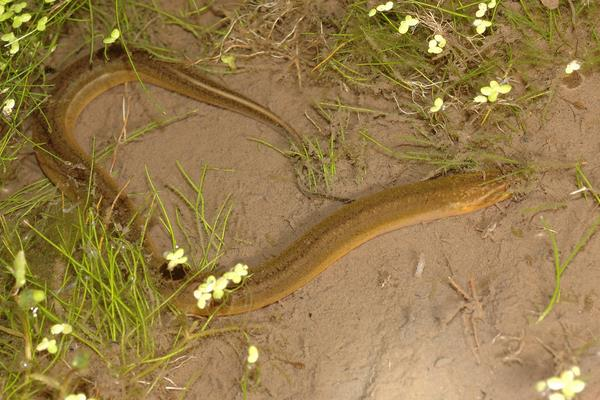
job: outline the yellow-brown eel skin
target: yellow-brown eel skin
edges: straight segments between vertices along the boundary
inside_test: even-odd
[[[120,47],[111,47],[107,53],[99,51],[92,59],[88,57],[75,62],[56,75],[50,97],[33,126],[33,134],[38,162],[46,175],[67,197],[80,201],[86,198],[90,182],[94,183],[95,197],[104,212],[110,211],[111,220],[129,228],[129,239],[138,241],[143,232],[144,220],[128,196],[106,170],[93,164],[91,156],[84,151],[74,136],[74,126],[80,114],[92,100],[109,89],[129,81],[142,81],[211,105],[239,113],[274,127],[293,143],[302,144],[302,137],[288,124],[268,109],[185,66],[160,61],[140,50],[133,50],[128,54]],[[251,269],[252,275],[240,289],[231,294],[225,303],[205,310],[198,309],[192,293],[196,285],[190,285],[174,302],[186,313],[196,315],[231,315],[253,311],[278,301],[302,287],[350,251],[377,236],[396,229],[437,219],[469,213],[492,205],[511,197],[509,183],[493,171],[482,173],[465,173],[386,189],[348,203],[309,229],[278,255]],[[152,257],[151,265],[161,266],[165,261],[148,236],[143,240]]]

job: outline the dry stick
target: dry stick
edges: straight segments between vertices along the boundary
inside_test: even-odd
[[[469,281],[469,285],[471,290],[472,301],[476,307],[475,313],[471,317],[471,321],[476,348],[479,350],[480,346],[480,343],[478,334],[478,330],[476,329],[475,318],[481,319],[481,316],[483,316],[483,308],[481,303],[478,298],[474,280],[472,277]]]
[[[122,122],[123,122],[121,130],[114,147],[112,160],[109,168],[109,172],[111,175],[116,163],[117,156],[117,152],[120,145],[126,142],[127,138],[127,129],[128,121],[130,110],[129,94],[127,90],[128,86],[125,82],[125,94],[122,100]]]
[[[448,276],[449,283],[454,290],[459,294],[467,301],[471,301],[471,298],[460,286],[451,276]]]
[[[473,337],[473,345],[471,349],[475,358],[477,363],[481,364],[479,355],[480,343],[477,326],[475,319],[476,312],[480,313],[480,315],[483,315],[483,308],[478,298],[473,278],[469,279],[469,285],[471,292],[470,296],[451,276],[448,276],[449,284],[467,303],[458,311],[462,313],[463,324],[465,328],[470,327],[471,333]],[[465,311],[469,311],[468,315]]]
[[[114,209],[118,200],[123,194],[130,182],[130,180],[128,180],[121,188],[115,197],[108,210],[107,215],[105,222],[106,224],[111,219]]]
[[[470,332],[474,339],[474,342],[470,348],[475,359],[477,364],[481,364],[479,353],[479,347],[477,346],[476,339],[477,335],[475,334],[476,330],[474,322],[473,323],[472,312],[467,315],[464,311],[462,314],[464,332],[467,333],[467,326],[470,330]],[[467,308],[469,307],[464,307]]]

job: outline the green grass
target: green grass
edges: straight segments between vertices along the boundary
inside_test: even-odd
[[[30,248],[29,272],[26,285],[18,295],[3,293],[0,299],[2,316],[6,322],[2,327],[3,361],[0,366],[4,378],[2,393],[7,398],[31,396],[53,389],[64,396],[79,387],[80,382],[74,377],[63,382],[59,377],[64,372],[59,363],[63,359],[71,364],[74,359],[96,359],[131,386],[137,380],[165,367],[170,359],[185,352],[201,337],[240,330],[235,326],[211,330],[207,324],[188,323],[167,328],[176,333],[166,344],[159,332],[166,328],[162,322],[161,311],[167,311],[168,299],[156,287],[157,278],[146,265],[145,250],[140,242],[132,243],[124,238],[123,231],[127,227],[108,227],[91,208],[73,208],[57,218],[51,207],[62,208],[52,195],[56,191],[45,182],[36,182],[0,204],[4,217],[0,220],[3,253],[13,257],[20,248]],[[207,268],[214,266],[222,252],[223,240],[231,207],[226,201],[211,219],[202,191],[209,168],[204,166],[197,181],[184,170],[180,169],[188,184],[187,188],[174,189],[183,201],[176,213],[178,222],[183,214],[191,214],[199,237],[204,238],[204,247],[195,246],[190,282]],[[61,338],[58,354],[50,355],[33,351],[43,337],[51,338],[48,327],[57,323],[68,323],[73,326],[73,334]],[[25,296],[26,289],[41,290],[46,293],[46,300],[36,305],[38,310],[35,316],[27,309],[19,306],[19,299]],[[171,230],[173,225],[160,198],[156,196],[163,224]],[[50,212],[34,224],[29,222],[38,209],[45,209]],[[13,366],[22,362],[43,368],[18,369]],[[116,354],[105,352],[109,343],[116,344]],[[67,350],[75,341],[79,350],[70,355]],[[12,259],[2,257],[0,261],[3,265],[12,265]],[[85,365],[76,369],[85,377]],[[181,225],[184,231],[191,232],[192,228]],[[49,253],[55,261],[48,265]],[[192,192],[194,197],[186,196],[183,192]]]
[[[549,302],[536,321],[541,322],[551,313],[555,306],[560,301],[561,289],[561,281],[565,273],[575,258],[584,248],[596,233],[600,227],[600,216],[597,216],[589,223],[584,232],[578,239],[576,243],[568,254],[563,260],[561,257],[561,253],[556,236],[556,232],[545,219],[542,221],[544,228],[550,239],[553,257],[554,275],[554,289]],[[582,169],[581,165],[576,166],[576,175],[578,187],[583,190],[584,196],[600,206],[600,195],[594,188]]]
[[[52,393],[60,399],[73,392],[93,393],[93,386],[87,387],[88,365],[93,361],[96,374],[105,369],[109,376],[118,376],[127,392],[140,393],[139,379],[151,382],[147,394],[156,385],[172,358],[184,354],[204,336],[240,331],[235,325],[212,330],[208,323],[184,322],[177,326],[163,324],[164,314],[169,311],[169,301],[176,293],[165,296],[157,286],[161,281],[148,266],[141,240],[131,243],[124,234],[128,227],[108,226],[92,208],[75,206],[63,198],[45,178],[28,186],[0,201],[1,229],[0,264],[9,266],[19,249],[25,249],[28,265],[26,285],[22,288],[0,293],[0,317],[4,321],[0,327],[0,383],[2,398],[35,398]],[[117,25],[123,31],[123,43],[128,43],[130,39],[162,59],[175,61],[174,52],[145,36],[146,30],[138,27],[160,21],[166,25],[175,25],[201,40],[213,28],[185,22],[185,18],[202,15],[207,7],[190,7],[187,15],[177,16],[144,4],[115,3],[114,8],[93,6],[88,1],[64,2],[28,10],[34,22],[45,16],[49,17],[46,31],[36,31],[33,24],[16,31],[21,49],[13,56],[1,53],[1,100],[16,99],[12,112],[0,115],[4,128],[0,143],[0,182],[5,182],[18,172],[18,156],[32,146],[26,135],[24,122],[45,100],[44,65],[51,55],[65,26],[83,33],[83,40],[71,47],[72,53],[86,47],[92,55],[100,38]],[[183,202],[175,212],[176,221],[170,222],[164,205],[155,191],[154,201],[162,212],[160,221],[168,227],[175,245],[173,224],[186,233],[184,245],[192,249],[190,281],[207,268],[213,268],[221,254],[227,222],[231,207],[227,201],[214,214],[213,207],[206,207],[202,191],[209,168],[204,167],[198,182],[180,168],[189,188],[175,189]],[[58,351],[55,355],[34,350],[44,337],[53,338],[49,331],[51,325],[64,322],[73,325],[73,334],[58,337]],[[190,116],[186,114],[151,123],[131,134],[127,142],[137,140],[152,129]],[[35,314],[22,304],[32,290],[41,290],[47,298],[35,305]],[[12,275],[4,268],[1,279],[5,287],[12,287]],[[97,152],[99,160],[112,154],[114,145]],[[183,226],[184,214],[190,215],[195,227]],[[165,328],[174,333],[166,341],[161,333]],[[2,31],[10,30],[9,22],[0,23]],[[182,193],[194,193],[191,199]],[[69,353],[69,346],[79,350]],[[54,260],[48,265],[49,256]]]
[[[355,0],[335,15],[312,15],[300,7],[265,9],[253,1],[227,16],[200,23],[209,13],[209,5],[189,0],[181,11],[162,8],[153,2],[99,2],[58,0],[50,4],[40,2],[27,5],[32,21],[12,29],[10,20],[0,22],[0,34],[14,31],[21,49],[10,56],[10,43],[0,51],[0,104],[14,98],[12,113],[0,113],[0,185],[20,174],[20,158],[34,146],[28,137],[27,120],[47,100],[46,65],[57,65],[78,53],[93,54],[101,45],[102,38],[118,27],[125,47],[141,47],[164,61],[197,62],[200,69],[222,73],[239,73],[216,61],[229,54],[242,64],[260,55],[277,59],[302,86],[308,80],[331,82],[342,90],[381,100],[374,108],[359,100],[320,98],[306,116],[314,128],[301,148],[279,149],[263,141],[257,140],[293,160],[301,191],[336,197],[332,190],[342,162],[356,166],[357,176],[365,173],[366,161],[352,151],[353,144],[384,153],[394,162],[432,165],[440,171],[478,169],[497,164],[513,170],[531,167],[512,144],[526,134],[522,124],[523,113],[542,108],[553,98],[558,81],[548,78],[576,57],[591,71],[600,64],[600,34],[596,22],[600,16],[600,5],[573,1],[551,11],[537,1],[501,2],[489,17],[493,24],[486,36],[475,35],[472,24],[478,3],[419,1],[399,1],[391,11],[368,17],[368,2]],[[177,292],[165,295],[155,272],[147,268],[142,240],[127,240],[123,228],[108,224],[91,208],[74,206],[43,178],[0,200],[0,265],[9,267],[21,249],[29,260],[25,286],[17,290],[7,267],[0,276],[0,398],[60,397],[82,390],[90,394],[94,386],[86,366],[93,363],[121,381],[125,391],[135,398],[151,392],[170,367],[169,361],[188,352],[205,336],[243,332],[237,325],[212,329],[209,321],[190,321],[180,316],[165,327],[165,315],[178,316],[168,303]],[[186,187],[169,187],[179,200],[176,205],[164,203],[147,172],[153,207],[173,246],[185,247],[192,269],[187,282],[215,266],[223,252],[232,205],[228,198],[222,205],[207,204],[203,192],[212,169],[206,165],[191,173],[178,166]],[[554,292],[540,320],[549,314],[560,298],[561,279],[600,225],[596,218],[564,259],[561,255],[555,233],[546,225],[554,254]],[[509,81],[515,89],[496,103],[473,104],[474,96],[493,79]],[[58,337],[57,354],[34,351],[54,323],[70,322],[75,332]],[[189,113],[151,122],[131,133],[122,145],[140,139],[151,130],[188,117]],[[449,43],[440,56],[427,53],[427,41],[435,34],[442,34]],[[42,290],[47,298],[38,304],[36,314],[21,305],[31,290]],[[240,386],[244,397],[258,380],[258,371],[245,369]],[[407,14],[419,18],[421,24],[402,36],[396,29]],[[397,118],[399,127],[391,132],[375,127],[377,118]],[[447,109],[436,114],[429,111],[435,97],[444,97]],[[113,156],[116,144],[96,151],[98,161]],[[41,17],[49,17],[45,31],[35,30]],[[592,187],[579,167],[576,174],[585,186]],[[150,383],[146,388],[135,383],[140,379]],[[167,341],[159,332],[166,329],[170,334]],[[185,384],[190,388],[197,376]]]
[[[520,2],[520,9],[500,5],[493,11],[491,32],[484,37],[475,35],[472,23],[478,3],[445,2],[442,9],[431,2],[407,1],[396,4],[392,10],[369,18],[367,2],[355,2],[349,8],[335,35],[329,51],[323,53],[316,69],[324,78],[336,75],[349,85],[363,91],[375,86],[377,93],[402,104],[401,113],[412,116],[412,124],[426,127],[407,141],[406,135],[396,135],[393,142],[384,145],[377,132],[368,127],[368,118],[363,125],[363,138],[378,149],[402,147],[403,151],[385,152],[399,159],[439,165],[442,170],[480,168],[486,164],[508,163],[513,166],[519,155],[505,145],[511,138],[494,132],[514,132],[516,136],[525,134],[519,122],[523,111],[541,101],[549,101],[555,88],[546,89],[547,76],[539,73],[541,69],[562,67],[574,57],[573,38],[560,33],[573,26],[572,18],[582,21],[575,28],[590,41],[590,47],[580,48],[576,56],[591,68],[598,63],[595,53],[598,48],[596,29],[588,23],[599,16],[598,6],[578,4],[573,11],[569,6],[550,11],[539,2]],[[473,104],[473,98],[490,80],[507,78],[515,86],[521,79],[525,84],[501,102],[479,106]],[[427,111],[437,96],[443,97],[450,109],[466,110],[472,122],[469,126],[458,125],[442,113],[433,115]],[[427,42],[435,34],[442,34],[449,44],[439,57],[427,53]],[[403,35],[397,33],[398,26],[406,15],[417,17],[421,22],[413,31]],[[416,143],[412,150],[408,143]]]

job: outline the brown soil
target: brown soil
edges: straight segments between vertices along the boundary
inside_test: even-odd
[[[276,304],[251,314],[215,320],[213,327],[235,324],[246,328],[251,342],[260,349],[260,382],[250,388],[249,399],[534,399],[533,383],[577,362],[589,386],[580,399],[597,399],[600,395],[599,296],[600,269],[596,268],[600,253],[599,238],[593,238],[563,277],[561,302],[542,323],[535,322],[553,290],[552,248],[540,218],[544,217],[556,233],[564,258],[597,213],[597,207],[580,195],[568,195],[576,188],[572,169],[543,173],[528,183],[525,196],[467,216],[402,229],[378,238],[349,253],[309,285]],[[227,231],[226,252],[219,262],[227,266],[241,260],[252,265],[280,250],[307,227],[341,205],[332,201],[308,199],[298,191],[291,161],[248,138],[261,138],[283,149],[287,142],[271,129],[246,118],[151,87],[149,96],[133,84],[105,93],[84,112],[77,129],[88,147],[93,136],[99,147],[121,133],[123,98],[131,108],[126,128],[129,132],[161,116],[160,109],[171,115],[197,108],[197,115],[154,131],[143,139],[119,149],[115,173],[135,193],[147,194],[145,167],[172,211],[177,200],[167,186],[186,188],[174,163],[178,161],[195,177],[204,163],[211,167],[205,187],[206,203],[211,216],[230,193],[233,209]],[[548,106],[526,116],[527,135],[514,145],[539,160],[586,161],[585,170],[593,183],[599,181],[600,75],[592,74],[574,85],[556,81],[558,90]],[[194,350],[173,364],[153,396],[163,399],[177,398],[182,392],[167,387],[184,387],[194,378],[186,399],[241,399],[240,385],[247,342],[242,335],[232,334],[202,340]],[[292,70],[263,59],[246,72],[225,78],[225,84],[267,106],[304,133],[315,131],[304,115],[312,100],[340,94],[340,87],[321,88],[306,82],[299,89]],[[351,115],[347,133],[349,152],[364,153],[365,177],[356,183],[357,170],[344,160],[333,192],[351,198],[389,186],[423,179],[432,171],[424,167],[405,166],[359,143],[357,118]],[[399,132],[399,118],[379,118],[372,124],[372,131]],[[351,98],[354,103],[387,107],[378,99],[364,95]],[[162,245],[169,247],[159,223],[154,223],[151,234],[163,237]],[[548,203],[562,205],[557,211],[530,211]],[[422,277],[414,276],[419,258],[425,262]]]

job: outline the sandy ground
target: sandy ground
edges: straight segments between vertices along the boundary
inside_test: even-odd
[[[544,322],[535,323],[554,289],[551,245],[540,218],[544,217],[557,235],[563,259],[598,212],[594,203],[570,192],[577,189],[572,168],[539,174],[526,185],[524,196],[474,214],[398,230],[378,238],[351,252],[304,288],[276,304],[253,313],[215,321],[213,326],[245,326],[251,342],[260,349],[259,382],[251,387],[249,399],[448,399],[535,399],[534,383],[576,362],[589,385],[581,400],[600,398],[600,311],[598,304],[600,238],[593,238],[563,277],[561,302]],[[135,143],[119,148],[115,173],[143,203],[147,192],[145,167],[171,210],[179,203],[167,186],[186,188],[174,162],[178,160],[190,174],[197,177],[202,165],[211,166],[205,186],[207,212],[210,217],[229,196],[233,208],[227,232],[223,266],[243,261],[252,266],[288,245],[299,233],[341,205],[333,201],[308,199],[298,191],[291,162],[276,152],[248,139],[257,137],[284,149],[286,142],[277,132],[252,120],[154,88],[146,94],[135,85],[113,89],[86,108],[78,126],[83,145],[90,147],[93,136],[98,147],[110,142],[121,133],[124,98],[131,111],[126,126],[128,132],[162,116],[198,109],[197,115],[156,130]],[[556,80],[557,91],[548,106],[524,116],[527,135],[516,138],[512,145],[542,164],[551,160],[587,162],[584,169],[593,183],[600,182],[600,137],[600,75],[595,74],[568,84]],[[240,382],[247,343],[242,335],[234,334],[202,340],[194,350],[174,364],[153,397],[164,399],[177,398],[182,392],[166,390],[166,386],[184,386],[194,378],[186,399],[241,399]],[[343,94],[340,86],[298,88],[293,71],[278,64],[265,63],[223,80],[230,87],[271,108],[300,131],[311,134],[316,130],[302,114],[311,112],[310,101],[340,95],[356,104],[391,109],[395,107],[372,97]],[[352,198],[392,185],[413,182],[429,176],[431,169],[402,165],[362,144],[358,138],[358,128],[366,121],[349,116],[346,143],[353,152],[364,153],[365,169],[360,180],[347,160],[340,160],[340,176],[333,189],[335,193]],[[400,116],[374,119],[372,131],[396,134],[407,130]],[[150,232],[169,247],[159,224],[155,223]],[[535,212],[549,203],[562,206],[554,211]],[[425,261],[422,276],[414,276],[418,260]],[[190,249],[197,258],[200,249]]]
[[[343,258],[309,285],[279,303],[251,314],[217,320],[214,326],[236,324],[247,328],[251,341],[260,348],[260,383],[250,390],[251,399],[518,399],[535,398],[532,385],[555,372],[555,367],[579,363],[590,388],[581,399],[595,399],[600,392],[597,290],[600,274],[595,264],[600,247],[594,238],[570,268],[563,281],[561,302],[543,323],[535,322],[553,290],[552,248],[540,221],[543,216],[557,233],[560,249],[567,253],[597,213],[595,205],[579,196],[568,195],[576,188],[571,170],[542,174],[528,184],[525,197],[470,215],[402,229],[373,240]],[[120,132],[124,92],[131,107],[128,130],[158,116],[155,103],[172,114],[198,108],[198,115],[153,132],[144,139],[119,150],[119,162],[115,171],[122,180],[131,180],[132,191],[147,192],[143,171],[145,166],[168,203],[175,200],[166,186],[184,187],[176,168],[175,159],[196,176],[203,163],[211,167],[206,184],[206,199],[211,215],[230,193],[233,207],[222,265],[243,261],[252,265],[284,248],[293,238],[341,204],[330,201],[309,200],[298,192],[290,162],[276,152],[247,139],[260,138],[283,148],[286,143],[276,132],[244,117],[203,105],[155,88],[151,97],[131,87],[114,89],[86,109],[79,127],[84,137],[95,137],[97,143]],[[600,75],[582,77],[585,84],[571,89],[562,84],[545,112],[527,116],[528,134],[517,144],[540,160],[587,161],[585,170],[594,183],[600,178],[597,156],[600,144],[594,128],[600,124],[600,102],[594,96],[600,88]],[[187,398],[206,398],[207,391],[219,398],[239,398],[245,341],[238,335],[206,339],[167,376],[180,386],[202,371]],[[275,67],[254,73],[253,81],[240,74],[225,83],[265,104],[303,131],[311,129],[302,114],[314,96],[323,95],[323,90],[299,89]],[[343,193],[352,197],[379,190],[382,186],[413,181],[423,177],[430,171],[398,168],[393,160],[367,149],[365,179],[358,184],[342,174]],[[549,203],[562,205],[558,211],[540,212],[531,211]],[[420,258],[425,264],[423,275],[417,278],[414,271]],[[469,299],[449,284],[449,277],[463,290]],[[393,129],[379,121],[377,130]],[[350,123],[348,136],[358,135]],[[166,390],[157,396],[170,397]],[[160,235],[158,223],[153,234]]]

